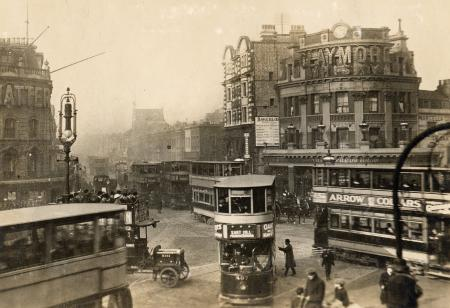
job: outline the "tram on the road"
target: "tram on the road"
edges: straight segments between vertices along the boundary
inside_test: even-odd
[[[161,196],[164,207],[168,207],[178,209],[189,209],[191,201],[191,190],[189,185],[190,161],[165,161],[161,163],[162,167],[161,188]]]
[[[315,230],[315,245],[319,247],[330,247],[335,249],[338,257],[353,261],[379,265],[396,257],[392,194],[394,172],[392,166],[333,166],[314,168],[313,191],[313,201],[317,207]],[[403,226],[403,257],[417,269],[431,275],[450,277],[450,170],[444,168],[404,167],[401,174],[400,193],[400,204]]]
[[[62,204],[0,211],[0,302],[3,307],[132,307],[132,300],[126,279],[126,255],[123,223],[126,206],[117,204],[76,203],[72,204]]]
[[[221,288],[219,300],[224,303],[239,304],[256,304],[268,302],[272,300],[274,278],[273,265],[275,232],[274,227],[274,218],[272,210],[274,201],[274,183],[275,177],[270,175],[243,175],[241,176],[232,176],[224,178],[214,185],[215,221],[215,237],[218,241],[221,273]]]
[[[150,207],[156,208],[160,208],[162,206],[161,193],[161,162],[133,162],[131,165],[131,171],[129,179],[129,188],[133,190],[137,191],[141,199],[146,201]]]
[[[196,219],[209,224],[214,224],[214,185],[223,178],[230,176],[242,175],[244,171],[244,163],[235,161],[193,161],[191,164],[191,173],[189,176],[189,182],[192,193],[192,210]]]

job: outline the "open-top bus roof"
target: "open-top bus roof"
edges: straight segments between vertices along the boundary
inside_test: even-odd
[[[24,224],[31,223],[75,217],[96,214],[122,211],[126,210],[126,205],[102,203],[73,203],[71,204],[61,204],[32,207],[0,211],[0,227]]]
[[[272,186],[276,177],[272,175],[257,175],[251,174],[253,175],[242,175],[225,177],[213,186],[215,187],[224,188],[236,188],[257,187],[263,187]]]

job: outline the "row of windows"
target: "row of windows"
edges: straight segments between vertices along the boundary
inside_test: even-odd
[[[230,213],[234,214],[241,213],[261,213],[272,210],[272,205],[273,201],[272,196],[272,189],[267,188],[258,188],[237,190],[233,190],[222,188],[218,189],[218,200],[217,211],[220,213]]]
[[[352,169],[325,169],[319,168],[315,170],[315,185],[324,186],[350,187],[361,188],[386,189],[393,189],[393,184],[394,172],[391,170],[374,170]],[[408,191],[426,191],[450,193],[450,172],[437,171],[433,172],[405,172],[400,175],[400,189]]]
[[[415,111],[411,104],[411,93],[405,92],[400,92],[395,95],[395,98],[387,99],[388,101],[392,101],[393,113],[410,113]],[[336,92],[334,99],[334,105],[331,110],[332,113],[353,113],[353,102],[356,100],[350,101],[348,92]],[[323,112],[322,107],[324,103],[329,103],[332,96],[320,94],[311,95],[307,110],[307,115],[320,114]],[[301,96],[283,97],[283,106],[284,116],[300,116],[300,104]],[[369,92],[363,99],[363,109],[365,113],[378,113],[383,111],[379,103],[378,92]]]
[[[202,189],[197,189],[193,188],[192,193],[192,200],[193,202],[202,203],[206,204],[213,205],[214,199],[213,191],[206,191]]]
[[[229,101],[230,101],[236,98],[243,97],[247,97],[249,94],[248,84],[247,82],[243,82],[240,84],[238,84],[233,87],[227,87],[226,90],[226,100]]]
[[[92,254],[97,251],[105,251],[121,247],[126,243],[123,238],[124,232],[119,226],[119,216],[97,219],[98,233],[97,237],[95,235],[95,220],[93,219],[55,225],[39,226],[31,226],[27,228],[20,228],[16,226],[4,228],[0,233],[0,272],[4,272],[27,267],[80,256]],[[95,240],[96,238],[100,240],[96,244]]]
[[[16,120],[12,118],[9,118],[4,121],[4,125],[3,136],[5,138],[15,138],[16,136],[16,129],[17,131],[16,124]],[[29,130],[29,138],[36,138],[38,135],[38,120],[34,119],[30,119],[28,124]]]
[[[192,163],[192,175],[203,176],[213,177],[214,176],[225,176],[242,175],[243,167],[241,164],[232,163],[234,164],[226,163],[219,164],[217,163]]]
[[[440,109],[450,109],[450,101],[431,100],[430,101],[426,100],[419,100],[419,108],[423,108]]]
[[[329,228],[334,229],[348,231],[355,231],[364,232],[387,235],[393,237],[395,236],[393,218],[379,218],[359,216],[354,216],[350,214],[345,214],[331,213],[329,217]],[[421,222],[411,221],[402,221],[403,227],[403,232],[402,237],[405,239],[412,240],[423,241],[423,226]]]
[[[250,115],[250,111],[251,111],[250,107],[244,106],[243,107],[231,110],[226,111],[226,124],[228,125],[235,124],[246,123],[252,120],[252,118]]]

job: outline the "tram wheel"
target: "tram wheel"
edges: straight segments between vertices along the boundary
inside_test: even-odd
[[[171,288],[175,287],[177,285],[179,278],[179,276],[176,270],[172,268],[168,267],[167,268],[163,268],[160,273],[160,276],[161,282],[164,287]]]
[[[185,265],[182,265],[180,270],[179,277],[180,280],[185,280],[189,275],[190,270],[188,265],[187,264],[183,264]]]

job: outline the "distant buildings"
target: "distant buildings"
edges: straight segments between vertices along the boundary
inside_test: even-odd
[[[7,38],[9,39],[0,39],[0,208],[11,206],[25,206],[55,201],[57,196],[61,194],[64,188],[64,174],[59,172],[56,164],[58,148],[56,141],[56,127],[54,119],[54,110],[50,103],[50,98],[52,91],[52,84],[48,64],[44,59],[44,55],[36,50],[36,46],[28,44],[26,39]]]

